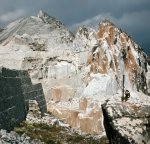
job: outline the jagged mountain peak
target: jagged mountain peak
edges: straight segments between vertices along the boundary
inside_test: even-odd
[[[77,34],[81,34],[80,35],[82,34],[85,35],[89,35],[91,33],[96,31],[92,28],[86,26],[82,26],[78,28],[77,33]]]
[[[61,37],[66,40],[63,41],[69,41],[73,39],[74,39],[74,35],[68,30],[67,29],[64,25],[64,24],[60,22],[60,21],[53,17],[42,11],[39,11],[37,17],[33,16],[31,16],[27,18],[23,19],[24,18],[15,21],[6,26],[4,30],[0,33],[0,43],[2,43],[7,39],[12,37],[16,35],[23,36],[21,35],[28,34],[29,36],[46,35],[51,35],[51,37]]]
[[[114,24],[110,21],[106,19],[104,19],[98,23],[100,24],[98,25],[102,24],[106,24],[114,26],[116,25]]]
[[[42,19],[44,21],[42,22],[48,23],[52,23],[57,22],[58,25],[65,25],[57,19],[51,16],[45,12],[44,13],[41,9],[37,15],[37,17]]]
[[[122,33],[127,37],[131,38],[131,36],[130,36],[124,31],[109,20],[105,19],[99,22],[99,31],[107,32],[110,34],[112,32],[116,33],[117,34],[121,34]],[[108,32],[108,28],[110,31]]]
[[[37,17],[41,17],[39,18],[44,17],[50,17],[50,15],[45,12],[41,10],[40,10],[38,14],[37,13]]]
[[[132,40],[132,38],[108,20],[104,19],[106,20],[101,21],[97,33],[96,31],[90,32],[89,29],[82,27],[84,28],[79,29],[78,34],[76,37],[76,45],[76,52],[89,51],[90,51],[88,58],[87,65],[91,67],[90,72],[95,74],[99,74],[99,73],[108,75],[112,78],[112,72],[114,76],[114,84],[112,79],[113,87],[117,82],[119,84],[117,85],[122,85],[122,75],[126,75],[126,87],[130,90],[134,89],[134,90],[138,89],[138,92],[140,88],[143,92],[147,91],[148,87],[145,80],[144,76],[147,71],[148,65],[147,67],[147,62],[146,57],[147,57],[140,47]],[[143,82],[142,86],[138,87],[137,80],[135,79],[138,79],[138,81],[143,81]],[[92,85],[90,88],[90,84],[87,89],[89,89],[94,86]],[[113,90],[116,88],[109,88]],[[86,92],[85,95],[89,95]],[[108,90],[106,90],[107,94]],[[116,89],[117,91],[117,86]]]
[[[37,17],[43,17],[43,15],[48,15],[49,17],[49,15],[41,10],[40,10],[38,14],[37,13]]]
[[[133,86],[136,90],[135,74],[134,74],[137,68],[142,69],[143,73],[138,70],[137,74],[143,77],[147,70],[147,65],[146,58],[145,54],[141,51],[140,47],[135,43],[130,36],[123,32],[112,23],[109,20],[105,19],[100,22],[99,30],[97,32],[93,29],[85,26],[79,27],[78,31],[75,38],[73,34],[68,30],[65,27],[60,21],[53,17],[42,11],[39,11],[37,17],[31,17],[24,19],[19,20],[10,25],[7,29],[0,33],[0,41],[6,40],[2,46],[10,46],[9,49],[11,49],[17,45],[19,45],[20,49],[24,48],[26,46],[27,52],[30,48],[32,51],[31,53],[35,53],[33,51],[55,51],[51,55],[54,57],[59,57],[59,61],[63,59],[70,61],[68,62],[74,61],[70,51],[73,51],[76,55],[76,68],[79,65],[83,67],[88,65],[90,68],[90,72],[95,74],[99,73],[103,74],[112,75],[113,74],[115,82],[121,85],[121,80],[125,70],[127,76],[130,81],[125,85]],[[61,49],[66,49],[66,52],[62,53]],[[146,81],[141,89],[144,91],[144,86],[146,85]],[[21,65],[19,66],[27,68],[26,65]],[[78,53],[83,54],[83,57],[79,56]],[[142,77],[138,78],[142,81]],[[17,57],[11,56],[15,59]],[[27,57],[27,53],[25,57]]]

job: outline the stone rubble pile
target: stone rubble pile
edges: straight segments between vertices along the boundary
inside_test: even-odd
[[[49,125],[50,126],[52,126],[56,124],[61,125],[59,126],[69,127],[69,126],[68,124],[64,124],[65,120],[66,119],[58,119],[53,116],[49,115],[51,114],[44,113],[42,117],[42,115],[40,109],[36,100],[29,100],[29,108],[28,113],[26,117],[26,121],[28,121],[30,123],[45,123]]]
[[[24,134],[21,135],[23,136],[19,136],[16,132],[12,131],[11,131],[9,134],[6,130],[2,129],[0,131],[0,144],[44,144],[44,143],[37,139],[30,140],[32,139],[24,133]]]

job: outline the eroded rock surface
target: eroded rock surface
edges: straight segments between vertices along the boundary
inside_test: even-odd
[[[104,119],[104,125],[108,139],[110,144],[149,144],[150,142],[150,106],[144,105],[142,105],[142,104],[138,106],[134,104],[131,104],[127,102],[111,101],[106,101],[103,105],[102,103],[102,108]]]

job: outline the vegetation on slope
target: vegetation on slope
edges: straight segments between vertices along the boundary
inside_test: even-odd
[[[84,136],[80,135],[79,134],[74,132],[74,133],[69,132],[68,129],[57,125],[49,126],[47,124],[43,123],[33,123],[33,124],[26,122],[28,121],[23,121],[20,125],[19,127],[15,127],[14,130],[15,131],[20,135],[23,135],[21,134],[26,133],[32,139],[39,139],[47,144],[62,144],[66,143],[67,144],[108,144],[108,139],[106,137],[102,137],[99,141],[92,138],[92,136],[88,135]]]

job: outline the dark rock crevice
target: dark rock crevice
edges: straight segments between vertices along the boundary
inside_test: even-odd
[[[102,105],[102,110],[104,118],[104,121],[103,121],[106,133],[107,136],[109,140],[109,144],[128,144],[128,141],[125,139],[120,137],[122,136],[117,132],[119,131],[115,130],[113,125],[111,125],[112,119],[111,119],[108,117],[106,109],[104,108],[106,105],[106,103]]]

